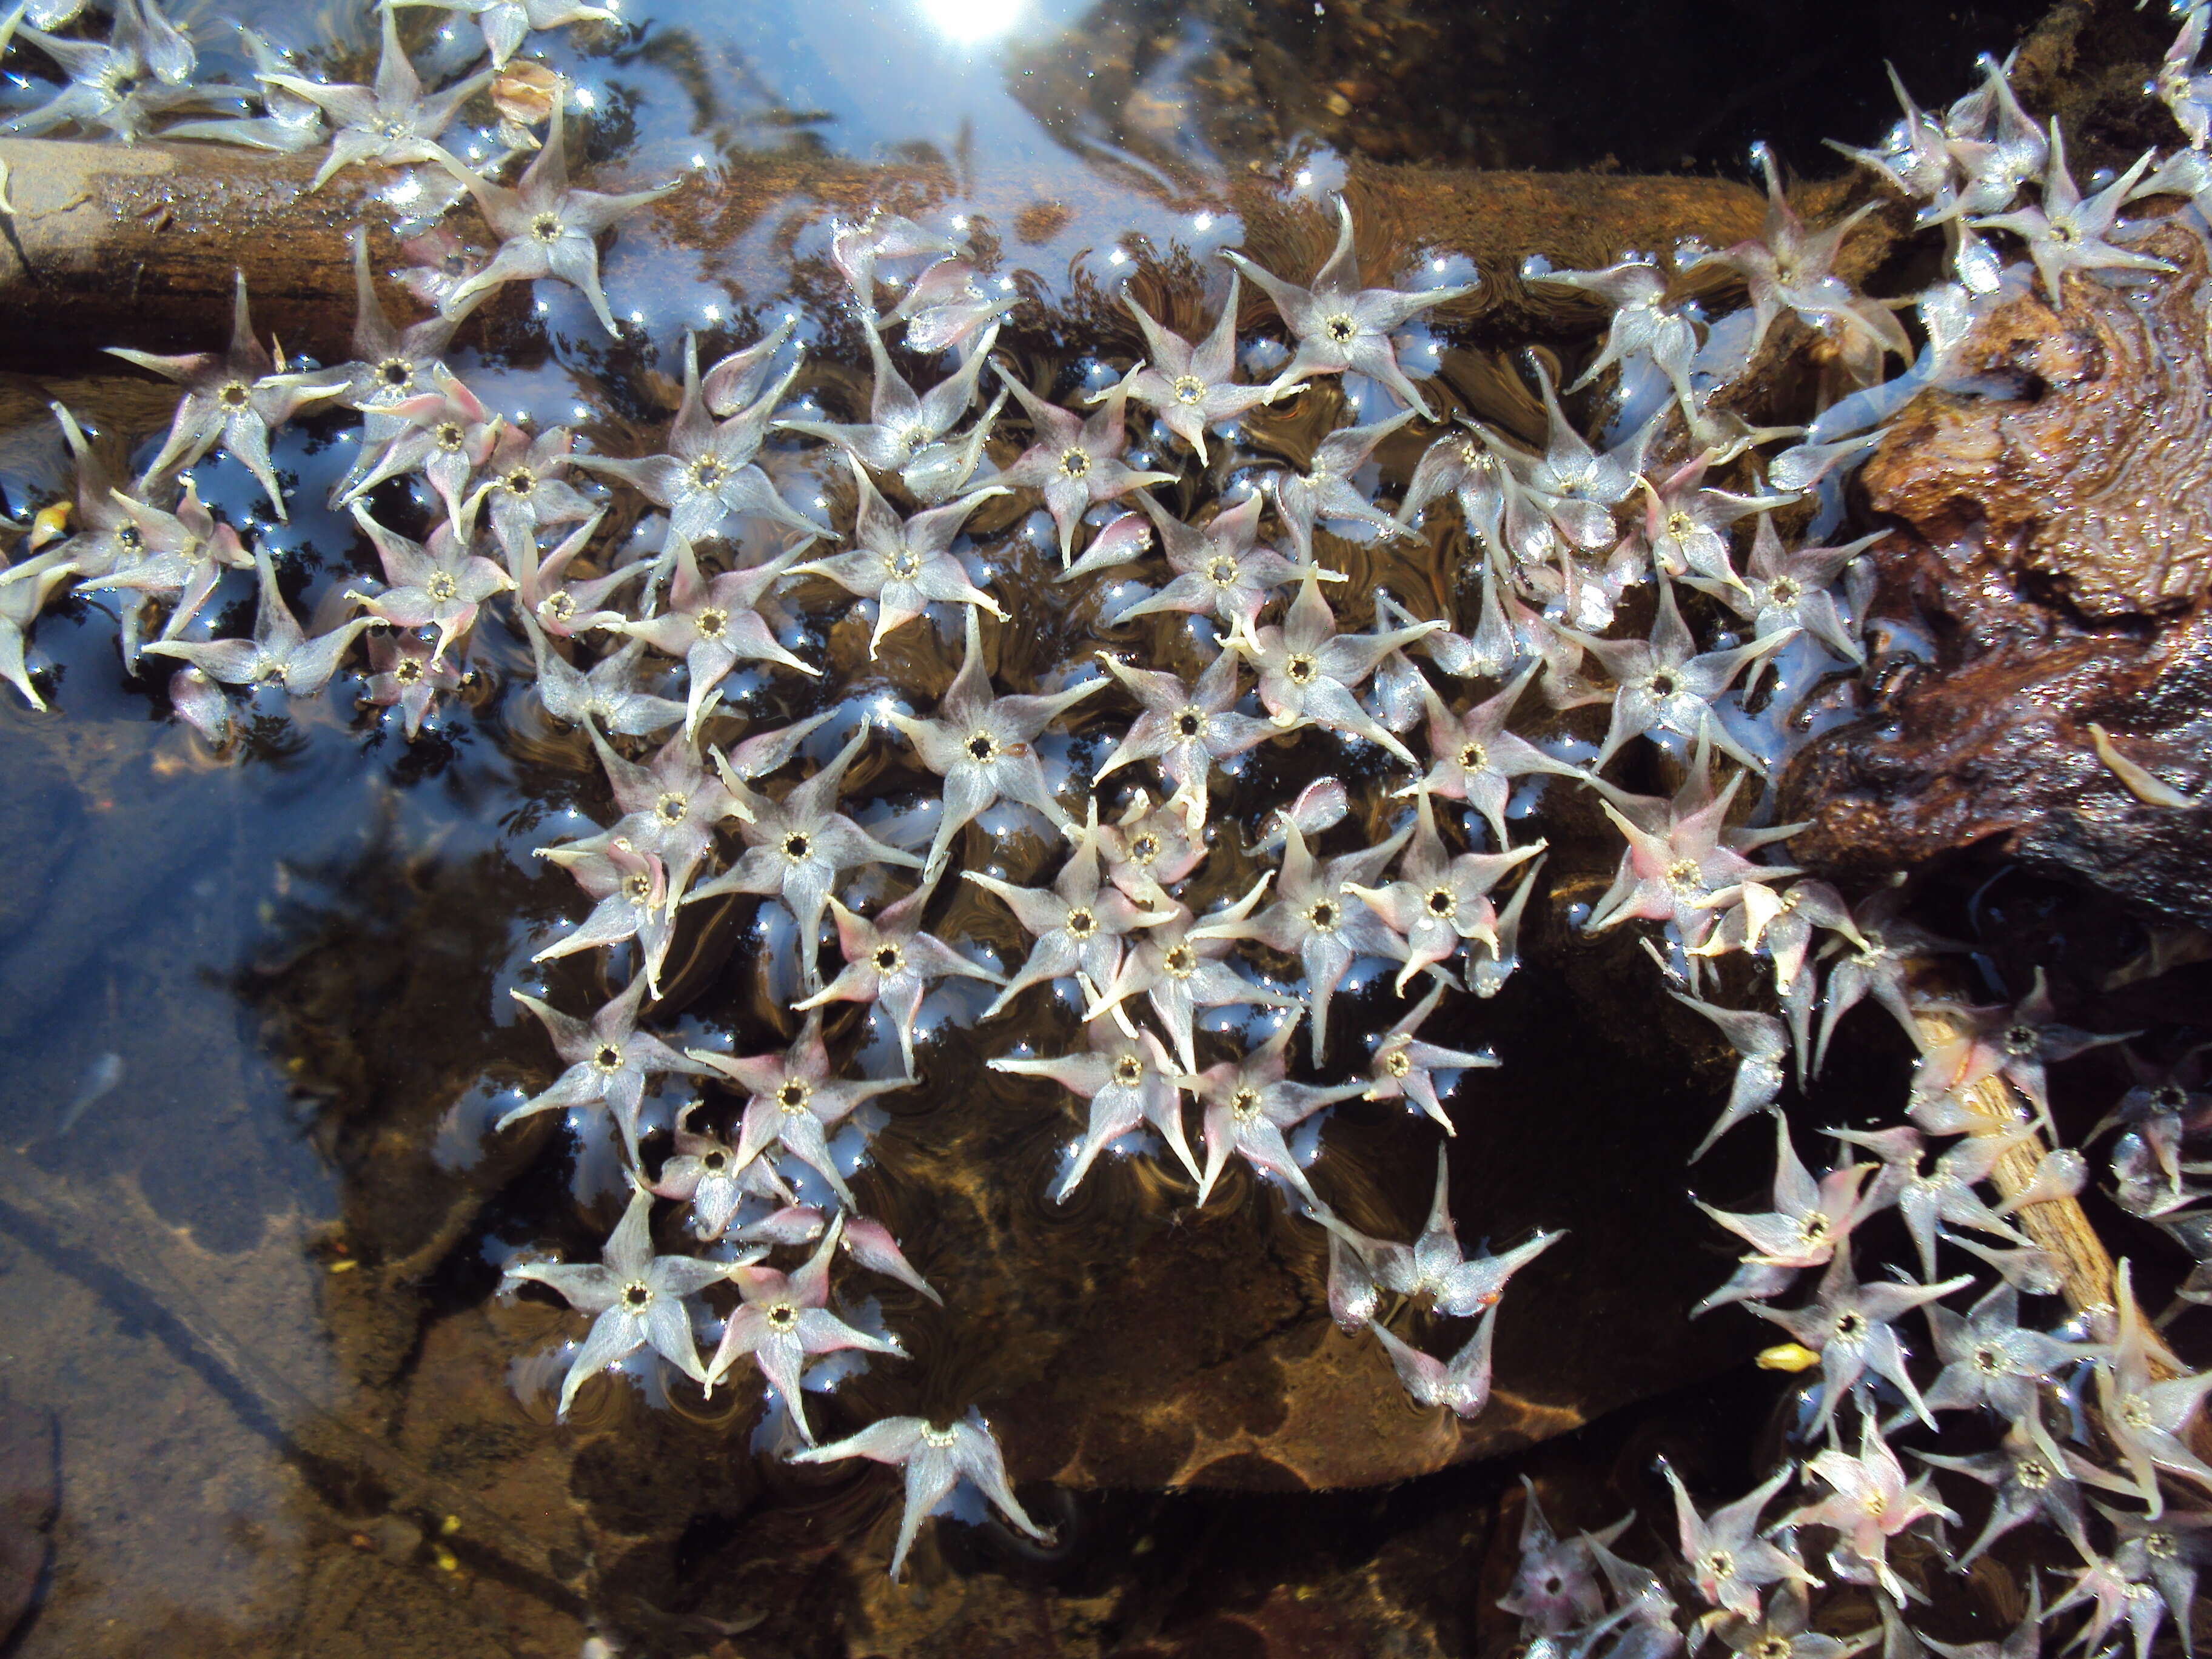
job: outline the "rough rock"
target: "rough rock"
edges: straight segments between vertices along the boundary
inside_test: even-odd
[[[1604,881],[1563,878],[1524,939],[1532,960],[1498,998],[1431,1027],[1436,1042],[1498,1051],[1500,1069],[1466,1074],[1450,1103],[1451,1207],[1465,1247],[1507,1249],[1542,1226],[1567,1235],[1517,1275],[1498,1317],[1495,1392],[1474,1420],[1411,1404],[1377,1342],[1339,1333],[1325,1308],[1325,1240],[1234,1159],[1208,1205],[1194,1211],[1187,1182],[1146,1160],[1108,1159],[1063,1206],[1047,1197],[1052,1170],[1078,1128],[1073,1106],[992,1073],[894,1117],[875,1148],[886,1172],[866,1194],[933,1283],[963,1287],[945,1310],[887,1293],[884,1308],[915,1358],[854,1378],[835,1395],[839,1422],[982,1401],[1017,1478],[1080,1487],[1316,1490],[1382,1485],[1547,1439],[1747,1358],[1756,1332],[1684,1317],[1726,1265],[1678,1184],[1631,1176],[1653,1162],[1679,1169],[1725,1094],[1727,1068],[1692,1018],[1661,1001],[1632,941],[1574,933],[1565,914]],[[1352,1226],[1410,1242],[1429,1211],[1438,1135],[1396,1103],[1339,1107],[1315,1179]],[[1392,1328],[1433,1352],[1449,1353],[1470,1334],[1466,1322],[1417,1318]],[[1379,1028],[1399,1006],[1387,996],[1340,998],[1331,1024]],[[1748,1139],[1715,1154],[1713,1176],[1730,1180],[1761,1152]],[[1592,1005],[1635,1010],[1601,1037],[1588,1030]],[[940,1073],[965,1079],[965,1056],[946,1045]]]
[[[0,1396],[0,1641],[9,1640],[36,1605],[50,1555],[49,1534],[58,1502],[57,1425],[51,1413]]]

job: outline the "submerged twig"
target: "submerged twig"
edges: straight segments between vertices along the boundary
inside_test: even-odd
[[[2034,1243],[2057,1261],[2063,1276],[2062,1292],[2073,1312],[2092,1316],[2113,1312],[2115,1261],[2076,1198],[2051,1198],[2021,1208],[2015,1218]],[[2030,1189],[2050,1149],[2041,1129],[2029,1126],[1998,1158],[1990,1177],[2008,1205]],[[1972,1108],[1988,1118],[1993,1133],[2018,1128],[2033,1110],[2002,1077],[1992,1075],[1961,1091]],[[1966,1035],[1964,1024],[1941,1006],[1923,1006],[1915,1011],[1924,1043],[1930,1046]]]

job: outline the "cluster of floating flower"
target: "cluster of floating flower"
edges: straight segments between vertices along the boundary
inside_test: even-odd
[[[1865,541],[1822,545],[1842,520],[1842,482],[1996,297],[2069,282],[2154,281],[2160,262],[2130,250],[2124,203],[2154,191],[2193,195],[2211,182],[2212,77],[2192,73],[2207,8],[2194,5],[2156,87],[2195,146],[2087,198],[1990,63],[1978,88],[1943,113],[1905,116],[1879,149],[1852,153],[1923,209],[1949,241],[1948,278],[1915,301],[1927,343],[1834,273],[1856,217],[1808,231],[1762,152],[1771,203],[1764,235],[1724,251],[1678,250],[1676,272],[1724,267],[1751,304],[1720,319],[1670,301],[1674,280],[1656,258],[1578,272],[1527,270],[1603,301],[1611,330],[1575,392],[1610,375],[1611,446],[1600,451],[1571,422],[1540,368],[1550,435],[1540,453],[1467,422],[1445,426],[1386,513],[1360,481],[1383,438],[1434,417],[1392,334],[1467,289],[1360,289],[1348,209],[1333,254],[1302,286],[1235,254],[1218,323],[1194,346],[1131,303],[1148,355],[1082,415],[1003,381],[976,416],[1012,295],[985,282],[958,235],[883,214],[831,233],[875,362],[866,422],[838,425],[789,402],[799,363],[789,321],[702,374],[689,341],[681,401],[661,454],[618,460],[491,415],[439,360],[471,307],[507,282],[552,276],[578,287],[611,332],[598,238],[659,191],[604,196],[568,183],[558,93],[543,146],[512,188],[476,175],[437,143],[488,70],[427,97],[384,12],[375,86],[341,88],[294,76],[257,42],[258,112],[167,131],[285,149],[330,143],[325,171],[430,161],[451,170],[505,240],[482,264],[457,269],[434,236],[406,274],[437,314],[395,330],[377,298],[364,240],[355,362],[328,369],[287,364],[254,335],[242,282],[229,351],[185,358],[118,353],[185,388],[167,437],[130,488],[116,488],[65,409],[55,411],[79,461],[74,533],[65,502],[38,514],[26,557],[0,567],[0,671],[38,708],[25,632],[56,590],[113,596],[125,658],[168,657],[174,709],[220,745],[236,690],[319,694],[367,634],[368,705],[396,709],[411,738],[464,678],[473,629],[502,596],[537,658],[537,696],[602,762],[620,817],[602,833],[540,849],[594,902],[538,958],[605,950],[632,965],[626,989],[587,1018],[523,995],[568,1069],[501,1123],[545,1112],[599,1115],[617,1133],[635,1192],[598,1265],[518,1260],[507,1278],[549,1286],[592,1318],[559,1395],[565,1413],[580,1385],[616,1364],[665,1364],[711,1390],[750,1358],[811,1461],[857,1455],[904,1467],[907,1504],[891,1571],[924,1517],[965,1479],[1021,1528],[1022,1510],[977,1413],[949,1423],[899,1417],[817,1446],[801,1406],[817,1356],[901,1355],[896,1337],[831,1309],[831,1268],[841,1248],[856,1267],[936,1297],[847,1177],[866,1156],[867,1101],[914,1085],[932,987],[949,976],[989,982],[986,1018],[1057,986],[1079,1010],[1081,1037],[1062,1055],[1000,1054],[998,1071],[1039,1078],[1088,1103],[1054,1196],[1064,1201],[1109,1150],[1165,1145],[1204,1200],[1233,1156],[1329,1233],[1329,1305],[1346,1330],[1371,1330],[1418,1401],[1469,1416],[1490,1395],[1492,1334],[1513,1273],[1559,1236],[1468,1256],[1447,1208],[1443,1154],[1433,1212],[1411,1246],[1366,1237],[1335,1217],[1308,1173],[1316,1114],[1350,1098],[1405,1101],[1450,1133],[1440,1097],[1490,1057],[1424,1040],[1447,996],[1491,996],[1514,971],[1542,842],[1510,832],[1546,779],[1595,791],[1626,842],[1618,877],[1584,925],[1658,923],[1670,989],[1713,1021],[1742,1059],[1725,1109],[1700,1146],[1767,1113],[1777,1130],[1773,1211],[1708,1212],[1751,1247],[1700,1311],[1739,1302],[1788,1333],[1784,1363],[1819,1367],[1814,1423],[1828,1446],[1702,1515],[1676,1481],[1683,1570],[1666,1578],[1607,1547],[1619,1530],[1562,1539],[1531,1500],[1516,1594],[1504,1603],[1553,1648],[1658,1659],[1686,1644],[1684,1592],[1740,1654],[1917,1650],[1887,1547],[1899,1534],[1956,1517],[1884,1437],[1941,1411],[1993,1413],[2006,1426],[1998,1450],[1917,1455],[1993,1489],[1981,1534],[1953,1559],[1969,1567],[2003,1532],[2039,1520],[2079,1549],[2083,1565],[2049,1608],[2037,1601],[2005,1657],[2033,1654],[2039,1625],[2083,1607],[2093,1650],[2125,1624],[2140,1655],[2169,1613],[2185,1634],[2212,1515],[2166,1509],[2161,1481],[2212,1480],[2185,1441],[2209,1377],[2183,1373],[2136,1310],[2124,1265],[2109,1307],[2058,1333],[2021,1325],[2019,1297],[2057,1288],[2060,1266],[2016,1228],[2019,1212],[2079,1191],[2078,1153],[2048,1152],[2033,1182],[1992,1202],[1999,1158],[2049,1128],[2044,1071],[2094,1039],[2056,1023],[2040,982],[2014,1007],[1941,1006],[1954,1036],[1931,1037],[1910,971],[1946,945],[1901,919],[1893,890],[1856,907],[1766,854],[1789,827],[1745,828],[1738,790],[1764,775],[1797,688],[1863,662]],[[311,636],[278,592],[276,569],[202,504],[183,471],[218,448],[251,470],[282,518],[269,434],[303,408],[343,407],[362,416],[345,502],[382,563],[360,615]],[[1009,619],[963,526],[986,500],[1041,497],[1065,583],[1091,584],[1102,626],[1179,614],[1205,667],[1186,677],[1102,653],[1046,688],[1000,695],[981,618]],[[757,895],[788,915],[762,948],[785,951],[797,1038],[782,1053],[678,1049],[640,1025],[686,905]],[[146,0],[118,0],[106,42],[47,34],[79,9],[20,3],[0,31],[46,52],[72,78],[10,131],[106,128],[127,141],[171,112],[231,94],[191,86],[187,38]],[[799,598],[843,591],[869,633],[960,629],[963,666],[932,714],[834,708],[736,737],[740,705],[774,672],[818,673]],[[1193,914],[1191,878],[1224,849],[1208,791],[1250,750],[1304,727],[1339,739],[1395,829],[1333,857],[1314,845],[1352,813],[1354,790],[1331,776],[1277,805],[1269,835],[1245,852],[1272,862],[1235,902]],[[1774,1104],[1824,1061],[1838,1020],[1870,996],[1923,1054],[1903,1125],[1835,1138],[1869,1155],[1815,1181]],[[1379,593],[1369,631],[1340,631],[1316,528],[1401,540],[1453,506],[1477,553],[1470,627],[1414,617]],[[1188,524],[1151,494],[1257,407],[1319,378],[1400,401],[1401,412],[1328,433],[1304,470],[1279,466],[1243,482]],[[2189,1243],[2210,1241],[2183,1142],[2212,1119],[2200,1060],[2148,1070],[2101,1128],[2122,1130],[2113,1169],[2121,1201]],[[1048,885],[1018,886],[976,866],[958,878],[995,896],[1033,938],[1018,971],[1003,973],[924,929],[971,825],[1046,821],[1066,844]],[[1753,430],[1720,410],[1716,392],[1787,314],[1813,331],[1854,384],[1807,429]],[[1363,1075],[1325,1085],[1291,1079],[1302,1021],[1316,1074],[1328,1058],[1330,999],[1362,958],[1392,963],[1413,1005],[1376,1042]],[[941,809],[880,839],[840,810],[848,769],[872,744],[902,743],[941,781]],[[803,513],[762,465],[773,435],[842,453],[854,500],[836,526]],[[1881,1591],[1882,1628],[1840,1640],[1807,1633],[1814,1536],[1829,1572]],[[896,1073],[860,1078],[832,1060],[823,1011],[872,1003],[896,1036]],[[732,1136],[692,1102],[656,1158],[647,1085],[664,1074],[716,1083],[744,1103]],[[1863,1282],[1850,1237],[1869,1216],[1894,1206],[1929,1282]],[[495,64],[532,28],[604,14],[556,0],[435,0],[477,15]],[[1294,347],[1270,380],[1241,380],[1240,280],[1264,289]],[[1377,1321],[1383,1292],[1425,1300],[1473,1334],[1449,1359],[1419,1352]],[[250,639],[188,638],[226,568],[255,569],[260,611]],[[579,471],[640,495],[665,515],[658,545],[600,548],[604,507]],[[1532,682],[1552,708],[1609,708],[1601,741],[1531,742],[1511,720]],[[1088,781],[1070,779],[1066,721],[1078,704],[1133,710]],[[1712,1003],[1714,957],[1752,952],[1770,963],[1778,1014]],[[1638,738],[1663,747],[1684,776],[1671,799],[1624,793],[1602,775]],[[366,497],[403,478],[432,518],[418,543],[371,516]],[[1972,1252],[1996,1278],[1963,1315],[1943,1303],[1977,1281],[1936,1278],[1939,1243]],[[883,330],[957,364],[920,394],[891,363]],[[1199,1021],[1244,1007],[1243,1053],[1201,1066]],[[1066,803],[1123,769],[1151,768],[1124,811]],[[855,872],[913,871],[913,886],[870,916]],[[1702,649],[1677,604],[1678,583],[1735,631]],[[1617,606],[1649,584],[1648,639],[1607,637]],[[994,468],[986,450],[1012,400],[1030,441]],[[1918,1383],[1898,1324],[1926,1320],[1938,1361]],[[659,1203],[684,1206],[696,1250],[655,1243]],[[1972,1091],[1999,1078],[2035,1109],[1993,1116]],[[833,921],[842,968],[824,983],[816,944]],[[1769,1519],[1769,1506],[1802,1477],[1814,1501]],[[2094,1375],[2094,1420],[2059,1407]],[[1187,1098],[1201,1106],[1202,1163],[1186,1132]],[[655,694],[681,659],[683,701]]]

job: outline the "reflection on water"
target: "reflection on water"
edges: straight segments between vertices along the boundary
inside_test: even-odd
[[[1404,1633],[1406,1650],[1467,1651],[1503,1627],[1449,1565],[1506,1547],[1501,1470],[1457,1470],[1391,1495],[1159,1497],[1171,1479],[1288,1489],[1387,1462],[1387,1434],[1314,1418],[1300,1401],[1340,1348],[1316,1316],[1320,1246],[1237,1165],[1202,1225],[1145,1164],[1046,1202],[1072,1127],[1049,1093],[981,1070],[971,1007],[948,996],[923,1021],[932,1064],[979,1087],[890,1101],[867,1199],[950,1305],[891,1287],[877,1298],[915,1358],[863,1373],[811,1410],[837,1426],[988,1399],[1016,1467],[1119,1495],[1036,1493],[1060,1539],[1043,1552],[994,1524],[935,1532],[950,1577],[932,1599],[849,1566],[890,1524],[889,1488],[865,1469],[808,1470],[745,1456],[750,1391],[670,1412],[623,1381],[595,1382],[556,1431],[538,1355],[575,1334],[553,1306],[489,1299],[507,1254],[549,1244],[588,1259],[620,1204],[602,1158],[550,1116],[494,1137],[483,1126],[549,1074],[541,1035],[514,1016],[511,988],[592,1007],[607,994],[597,962],[528,964],[576,896],[530,849],[613,816],[589,750],[536,708],[520,639],[488,627],[472,684],[414,745],[330,702],[251,710],[245,763],[209,767],[148,684],[120,682],[106,619],[82,601],[40,624],[61,717],[0,700],[0,812],[12,878],[0,888],[0,1266],[12,1407],[58,1420],[65,1485],[50,1597],[25,1653],[573,1654],[599,1613],[653,1652],[1099,1650],[1116,1643],[1345,1650],[1299,1607],[1301,1586]],[[1316,136],[1351,150],[1561,166],[1603,152],[1547,112],[1589,91],[1525,75],[1559,37],[1520,8],[1425,15],[1361,7],[1082,8],[1065,0],[713,4],[642,9],[635,32],[576,30],[546,52],[589,94],[595,153],[647,176],[774,148],[951,161],[971,190],[994,171],[1064,168],[1073,184],[1214,176]],[[1531,962],[1465,1040],[1508,1050],[1455,1152],[1498,1238],[1566,1225],[1589,1261],[1635,1264],[1598,1316],[1564,1253],[1524,1276],[1527,1302],[1583,1314],[1508,1328],[1499,1357],[1533,1436],[1735,1357],[1736,1335],[1680,1321],[1723,1259],[1672,1183],[1642,1178],[1654,1124],[1698,1125],[1721,1069],[1622,941],[1587,945],[1563,921],[1603,885],[1616,846],[1584,806],[1551,824],[1553,904],[1530,924]],[[605,453],[643,452],[667,416],[683,327],[735,323],[713,263],[622,246],[607,281],[646,319],[645,339],[617,347],[556,316],[550,356],[459,353],[454,367],[494,407],[580,422]],[[1723,1485],[1747,1480],[1753,1389],[1624,1413],[1528,1461],[1571,1492],[1562,1523],[1659,1512],[1654,1452]],[[1190,640],[1165,620],[1101,628],[1091,592],[1045,580],[1048,526],[997,501],[972,526],[1025,631],[994,635],[1001,680],[1028,690],[1103,643],[1192,672]],[[754,972],[750,901],[690,926],[668,965],[663,1026],[781,1046],[789,995]],[[871,664],[865,626],[820,592],[807,600],[830,687],[779,690],[778,717],[934,702],[957,667],[957,636],[914,629]],[[298,508],[257,535],[306,579],[294,608],[327,615],[368,565],[346,520],[316,506],[352,460],[351,439],[310,418],[279,447]],[[1399,1235],[1426,1205],[1431,1139],[1393,1109],[1352,1104],[1340,1208],[1358,1227]],[[1266,746],[1216,803],[1227,845],[1194,908],[1248,886],[1261,807],[1344,759],[1312,732]],[[1050,208],[1000,228],[1034,290],[1082,302],[1115,260]],[[1008,367],[1066,398],[1135,337],[1101,300],[1091,337],[1009,342]],[[1450,592],[1454,562],[1324,538],[1363,628],[1376,592]],[[821,348],[798,391],[827,419],[861,419],[857,331],[819,303],[804,325]],[[1258,416],[1236,466],[1309,457],[1347,411],[1333,386]],[[1492,24],[1462,103],[1370,72],[1378,39],[1450,66],[1473,19]],[[850,811],[884,827],[935,793],[935,781],[885,747],[854,773]],[[368,33],[258,0],[240,15],[353,76],[367,63]],[[1244,228],[1150,201],[1130,213],[1188,274]],[[928,925],[1009,958],[1024,946],[1003,912],[963,887],[939,896]],[[789,279],[747,307],[830,292],[821,238],[787,246],[763,224],[748,254]],[[1534,432],[1526,386],[1471,351],[1462,392],[1480,414]],[[198,469],[210,503],[241,524],[259,511],[254,484],[228,461]],[[1065,1048],[1073,1013],[1055,1007],[994,1030],[993,1047]],[[1373,1030],[1398,1006],[1370,975],[1337,1005],[1347,1030]],[[880,1066],[885,1035],[866,1010],[840,1010],[831,1042]],[[1797,57],[1712,70],[1774,94],[1803,83]],[[993,848],[1008,880],[1039,879],[1048,848],[1030,833]],[[1708,1165],[1713,1191],[1748,1186],[1759,1150],[1735,1146]],[[1665,140],[1694,164],[1737,140],[1711,126]],[[250,615],[250,588],[231,586],[225,632]],[[834,468],[812,477],[849,514]]]
[[[925,154],[1012,163],[1040,160],[1046,142],[1008,84],[1008,60],[1027,43],[1052,38],[1079,21],[1081,0],[823,0],[823,3],[779,3],[738,8],[732,12],[679,10],[667,15],[667,26],[722,37],[717,45],[742,55],[750,70],[793,107],[822,113],[809,137],[841,154],[869,160]]]
[[[1217,175],[1316,144],[1372,159],[1498,167],[1740,173],[1748,143],[1764,138],[1795,165],[1816,170],[1824,138],[1846,131],[1868,139],[1894,118],[1885,63],[1934,106],[1965,89],[1977,52],[2004,49],[2045,9],[2033,0],[1982,0],[1937,9],[1898,0],[1849,7],[1747,4],[1744,0],[1565,0],[1542,7],[1493,0],[1445,7],[1425,0],[636,0],[619,9],[629,29],[583,24],[533,38],[530,52],[574,79],[605,137],[643,158],[795,148],[865,160],[941,156],[969,167],[1025,167],[1074,153],[1182,176]],[[202,18],[202,62],[245,81],[254,67],[214,20],[237,18],[340,80],[363,80],[374,64],[375,33],[356,6],[240,0]],[[422,9],[402,14],[426,69],[466,70],[482,43],[470,21]]]

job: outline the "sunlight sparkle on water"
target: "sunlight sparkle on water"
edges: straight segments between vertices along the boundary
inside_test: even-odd
[[[1021,21],[1027,9],[1026,0],[917,0],[922,15],[934,28],[952,40],[963,44],[985,44],[1006,36]]]

